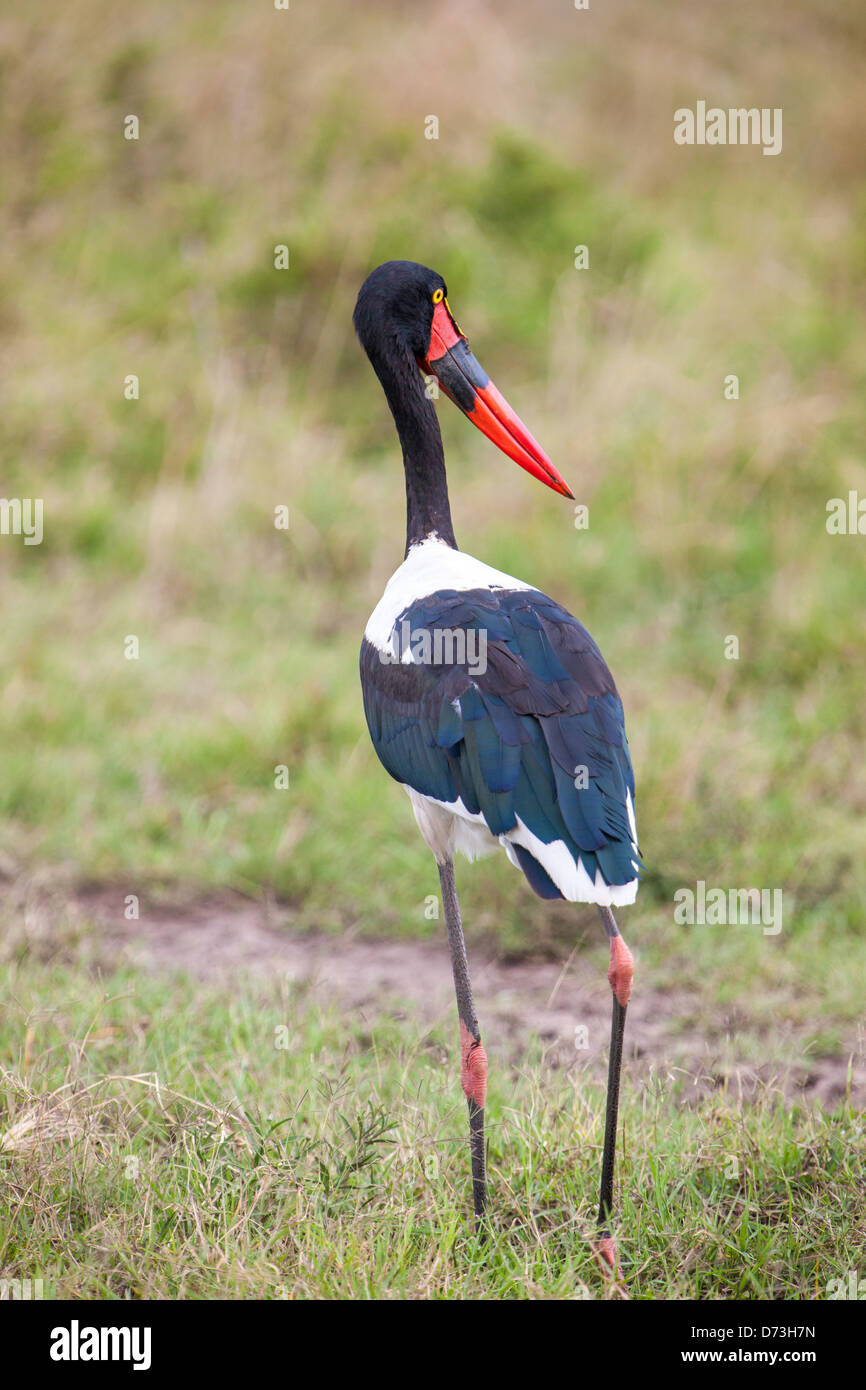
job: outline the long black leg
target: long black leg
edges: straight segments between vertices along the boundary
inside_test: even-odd
[[[609,1229],[613,1207],[613,1187],[621,1069],[626,1015],[633,974],[633,964],[631,954],[619,932],[611,910],[606,907],[598,907],[611,949],[608,977],[612,991],[612,1012],[606,1114],[598,1215],[601,1256],[618,1272],[616,1248]]]
[[[486,1204],[486,1175],[484,1129],[484,1111],[487,1077],[487,1062],[474,1005],[452,859],[438,865],[449,943],[460,1026],[461,1044],[461,1084],[468,1101],[473,1198],[477,1229],[481,1230]]]

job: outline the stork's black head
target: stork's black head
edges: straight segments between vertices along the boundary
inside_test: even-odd
[[[444,279],[436,272],[415,262],[395,260],[383,263],[368,276],[360,290],[354,313],[355,329],[363,346],[374,362],[380,350],[394,344],[413,358],[424,357],[430,338],[436,292],[440,290],[439,300],[444,300],[446,289]]]
[[[549,459],[499,392],[468,348],[468,341],[451,314],[444,278],[436,272],[413,261],[388,261],[374,270],[361,287],[354,313],[355,329],[384,387],[399,430],[407,396],[424,399],[419,378],[414,375],[413,360],[423,373],[435,376],[448,396],[486,436],[524,469],[562,495],[574,496]]]

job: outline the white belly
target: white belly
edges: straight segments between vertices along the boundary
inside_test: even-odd
[[[575,860],[567,845],[560,839],[545,845],[517,816],[517,827],[503,835],[494,836],[485,823],[482,814],[471,814],[460,800],[450,803],[434,800],[403,783],[410,799],[419,829],[429,848],[439,863],[452,859],[457,850],[470,860],[486,855],[501,845],[516,868],[521,867],[512,847],[515,843],[529,851],[546,872],[566,900],[615,907],[629,905],[635,902],[639,878],[622,885],[608,885],[598,868],[595,879],[591,878],[579,858]],[[627,792],[627,806],[630,822],[635,825],[630,793]]]

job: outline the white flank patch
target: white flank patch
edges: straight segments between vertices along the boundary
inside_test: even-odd
[[[626,788],[626,807],[631,833],[633,847],[637,853],[637,833],[633,802],[630,790]]]
[[[584,902],[607,906],[622,906],[634,903],[638,886],[637,878],[624,885],[610,885],[605,881],[601,869],[597,868],[595,879],[591,879],[580,858],[575,861],[567,845],[561,839],[545,844],[517,817],[517,828],[499,839],[507,846],[509,840],[527,849],[543,868],[567,901]]]
[[[546,845],[517,817],[517,828],[498,837],[491,833],[481,813],[471,814],[460,800],[448,803],[423,795],[403,783],[409,796],[421,834],[439,863],[449,859],[458,850],[471,860],[490,852],[499,844],[505,849],[511,862],[519,868],[519,860],[513,848],[515,844],[527,849],[543,868],[566,900],[615,907],[629,905],[635,902],[639,879],[635,879],[623,885],[608,885],[598,867],[594,881],[589,875],[581,860],[575,861],[566,844],[561,839]]]
[[[452,589],[458,591],[476,589],[529,590],[533,586],[497,570],[469,555],[447,545],[436,536],[432,535],[411,548],[405,560],[388,581],[383,595],[366,625],[365,638],[381,652],[396,653],[392,637],[398,617],[413,603],[438,591]]]

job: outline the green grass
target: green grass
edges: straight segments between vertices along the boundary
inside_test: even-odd
[[[447,64],[426,9],[394,19],[393,7],[142,3],[120,18],[108,0],[85,0],[59,14],[10,17],[0,35],[0,381],[0,496],[44,499],[44,544],[0,536],[0,876],[14,884],[8,930],[20,925],[23,882],[72,896],[85,884],[176,900],[231,891],[289,904],[296,929],[422,938],[440,930],[422,911],[436,875],[401,792],[377,765],[362,717],[356,657],[365,621],[402,554],[403,494],[391,417],[350,327],[357,286],[378,260],[405,255],[439,268],[474,350],[591,512],[589,530],[575,530],[571,508],[510,466],[443,401],[440,409],[458,539],[466,549],[554,594],[585,622],[604,650],[625,702],[647,879],[624,928],[672,1031],[731,1035],[755,1066],[783,1066],[790,1036],[846,1061],[866,975],[866,788],[863,635],[864,537],[826,534],[826,500],[866,486],[866,354],[862,51],[866,20],[852,0],[813,5],[622,5],[614,12],[501,3],[481,45],[473,16],[450,10]],[[600,1098],[542,1083],[538,1057],[498,1095],[492,1144],[501,1226],[483,1257],[467,1237],[459,1106],[409,1028],[378,1021],[374,1053],[349,1023],[300,1009],[299,1048],[236,1072],[233,1012],[254,1009],[254,992],[211,999],[191,985],[136,979],[135,998],[104,1007],[124,1025],[65,1071],[99,999],[86,951],[53,969],[24,952],[0,1061],[11,1075],[7,1128],[32,1097],[85,1077],[84,1135],[8,1161],[45,1199],[16,1206],[0,1266],[37,1266],[66,1289],[492,1292],[596,1287],[586,1249]],[[845,1147],[853,1120],[783,1110],[770,1095],[741,1112],[727,1099],[684,1110],[638,1080],[626,1100],[625,1204],[637,1293],[763,1296],[819,1288],[852,1252]],[[561,955],[592,940],[587,916],[537,900],[502,860],[460,874],[467,935],[518,956]],[[674,147],[672,111],[697,100],[784,107],[784,153]],[[445,1176],[430,1186],[381,1143],[363,1172],[329,1196],[315,1163],[349,1144],[325,1080],[351,1119],[380,1104],[405,1144],[433,1144]],[[673,893],[696,883],[784,890],[783,933],[675,926]],[[278,1129],[257,1166],[247,1161],[264,1114],[295,1115],[314,1147],[302,1160]],[[98,1079],[152,1069],[199,1104],[159,1109],[147,1087]],[[733,1187],[707,1159],[718,1130],[754,1157]],[[107,1117],[160,1186],[124,1189]],[[20,1030],[32,1009],[53,1032],[42,1061],[23,1070]],[[192,1256],[200,1237],[186,1173],[218,1261]],[[651,1177],[655,1132],[672,1136],[668,1168]],[[231,1107],[240,1138],[214,1142],[214,1116]],[[115,1234],[130,1266],[122,1275],[109,1262]],[[140,115],[141,140],[122,139],[128,113]],[[427,113],[440,115],[440,140],[423,139]],[[573,269],[575,245],[590,246],[590,270]],[[278,243],[290,246],[290,270],[272,268]],[[291,509],[288,533],[272,525],[279,504]],[[127,375],[140,377],[140,399],[123,399]],[[722,395],[729,373],[740,376],[739,400]],[[548,1149],[521,1136],[531,1116]],[[128,1035],[135,1007],[153,1023]],[[793,1155],[816,1152],[799,1177]]]
[[[494,1077],[487,1108],[492,1212],[489,1243],[480,1247],[473,1233],[464,1101],[449,1057],[452,1029],[413,1032],[400,1014],[354,1022],[281,983],[204,988],[179,978],[171,984],[122,972],[84,986],[79,972],[33,962],[7,985],[0,1040],[10,1067],[2,1076],[0,1263],[6,1278],[42,1278],[46,1297],[101,1298],[600,1298],[614,1296],[591,1252],[604,1094],[576,1068],[541,1080],[536,1049],[519,1069]],[[690,1108],[661,1075],[627,1083],[622,1108],[620,1250],[632,1298],[825,1298],[828,1283],[857,1268],[862,1251],[862,1189],[866,1175],[861,1117],[844,1104],[832,1115],[786,1106],[770,1088],[745,1106],[724,1090]]]

